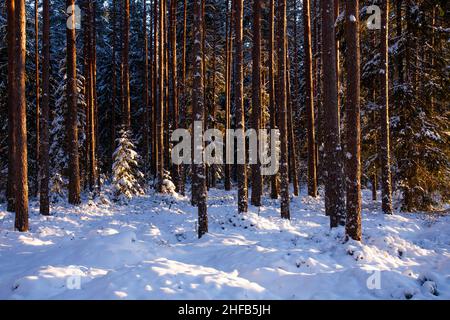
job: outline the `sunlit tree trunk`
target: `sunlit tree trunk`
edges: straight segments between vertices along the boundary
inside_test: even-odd
[[[382,208],[383,212],[387,214],[392,214],[392,195],[390,159],[390,131],[389,108],[389,58],[388,56],[389,46],[388,42],[389,38],[389,25],[388,21],[389,13],[389,5],[388,0],[383,0],[381,9],[382,13],[381,26],[381,45],[380,52],[382,68],[383,72],[380,73],[381,79],[380,78],[381,104],[381,131],[380,152],[381,174]]]
[[[25,0],[16,0],[16,17],[15,21],[16,27],[16,35],[15,72],[15,76],[17,95],[17,99],[15,102],[15,118],[16,153],[15,157],[16,165],[16,169],[15,178],[16,182],[15,207],[15,229],[22,232],[28,231],[28,175],[27,146],[26,91],[26,84],[25,80],[26,76],[26,13]]]
[[[244,137],[245,123],[245,117],[243,89],[244,74],[243,73],[243,0],[235,0],[235,47],[236,49],[234,58],[236,67],[235,92],[235,107],[236,121],[235,128],[240,132],[236,135],[241,135],[243,136],[237,138],[244,142],[243,148],[245,151],[245,141]],[[247,212],[248,208],[247,172],[246,164],[237,164],[238,194],[238,212],[241,213]],[[242,154],[243,162],[246,163],[246,155]]]
[[[78,98],[77,89],[76,49],[76,38],[75,19],[72,17],[69,21],[73,22],[70,28],[66,28],[67,48],[67,85],[66,92],[68,108],[67,131],[69,155],[69,203],[76,205],[80,203],[80,173],[78,139],[78,113],[77,102]],[[75,12],[75,0],[66,0],[66,7],[74,10],[68,13],[73,16]]]

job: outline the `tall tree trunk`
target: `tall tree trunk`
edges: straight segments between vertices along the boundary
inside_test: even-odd
[[[153,49],[154,52],[153,57],[153,73],[152,88],[153,96],[152,107],[153,105],[152,114],[152,172],[156,178],[158,175],[159,153],[158,126],[159,100],[159,91],[158,93],[159,85],[158,79],[159,73],[159,29],[158,0],[154,0],[153,11],[153,30],[154,28]]]
[[[35,159],[36,163],[35,180],[34,195],[37,196],[39,189],[39,169],[40,143],[40,90],[39,67],[39,21],[38,4],[38,0],[35,0],[35,15],[34,19],[35,27],[35,83],[36,115],[36,142]]]
[[[194,76],[193,80],[192,101],[194,117],[194,121],[201,124],[198,129],[202,130],[205,114],[203,87],[203,67],[202,50],[202,42],[204,22],[202,12],[202,3],[199,1],[194,1],[194,34],[193,55],[193,59],[192,63]],[[208,232],[208,222],[206,198],[207,196],[205,170],[205,164],[202,159],[199,163],[194,160],[193,169],[193,176],[196,176],[195,183],[197,184],[194,189],[198,192],[197,196],[198,218],[198,237],[201,238],[204,234]],[[201,149],[198,151],[203,152],[204,146],[203,139],[197,139],[193,135],[193,142],[196,148]],[[196,124],[193,122],[193,130]]]
[[[298,176],[297,169],[298,171],[297,162],[297,149],[295,144],[294,135],[293,109],[293,97],[291,81],[291,67],[290,58],[288,55],[287,60],[287,81],[286,85],[287,89],[287,119],[288,141],[288,146],[289,168],[289,175],[291,179],[293,186],[293,190],[294,196],[299,196],[299,187]]]
[[[388,21],[389,13],[389,5],[388,0],[382,0],[382,13],[381,22],[382,26],[381,33],[381,50],[380,54],[383,71],[380,75],[381,93],[381,140],[380,151],[382,198],[382,211],[387,214],[392,214],[392,193],[391,180],[390,157],[390,129],[389,106],[389,59],[388,54],[389,46],[388,42],[389,32],[389,25]]]
[[[239,132],[236,136],[243,141],[243,150],[245,150],[245,114],[243,96],[243,83],[244,79],[243,70],[243,0],[235,0],[235,33],[236,51],[234,59],[235,59],[236,70],[235,89],[235,100],[236,128]],[[237,164],[238,194],[238,212],[241,213],[247,212],[248,208],[247,172],[246,164],[246,157],[243,153],[243,164]]]
[[[143,93],[144,109],[143,115],[144,119],[142,128],[144,132],[143,131],[144,146],[143,144],[144,154],[144,168],[146,176],[147,176],[149,168],[150,145],[149,144],[149,121],[150,123],[149,114],[149,80],[148,73],[149,69],[148,56],[149,53],[148,48],[147,21],[147,0],[143,0],[143,31],[144,47],[143,51],[144,61],[144,89]]]
[[[50,215],[49,200],[49,179],[50,175],[49,164],[50,163],[49,156],[49,131],[50,109],[49,105],[50,91],[50,3],[49,5],[50,0],[43,0],[43,42],[42,51],[43,55],[42,86],[42,107],[40,123],[41,128],[40,143],[39,169],[40,201],[40,213],[43,215]]]
[[[253,58],[252,67],[252,126],[256,133],[258,138],[257,139],[258,153],[259,151],[259,133],[261,117],[261,9],[261,0],[253,0],[253,43],[252,60]],[[255,206],[261,206],[262,186],[261,165],[257,156],[256,164],[252,164],[252,185],[251,204]]]
[[[124,11],[123,36],[122,64],[123,66],[123,79],[122,83],[123,87],[123,124],[125,130],[130,130],[131,128],[130,100],[129,67],[129,41],[130,19],[130,0],[124,0]]]
[[[323,130],[325,147],[324,160],[325,205],[326,212],[330,217],[330,227],[337,227],[342,220],[345,213],[345,206],[344,197],[341,180],[343,177],[343,165],[340,157],[341,147],[339,124],[339,113],[337,101],[336,70],[336,54],[334,16],[334,0],[325,0],[321,1],[322,27],[322,57],[323,69],[328,71],[324,73],[323,86],[323,106],[324,126]]]
[[[77,89],[76,49],[76,38],[75,19],[73,16],[70,20],[72,24],[70,28],[66,28],[67,48],[67,86],[66,90],[68,109],[67,131],[69,155],[69,203],[75,205],[80,204],[80,174],[79,161],[78,138],[78,111],[77,102],[78,98]],[[75,16],[75,0],[66,0],[66,8],[73,8],[68,14]]]
[[[360,178],[361,174],[360,151],[360,137],[361,133],[360,124],[360,56],[359,33],[359,0],[346,0],[345,32],[347,47],[347,85],[347,93],[346,118],[348,127],[346,131],[347,135],[346,144],[347,149],[346,154],[346,178],[347,200],[347,211],[346,234],[353,239],[359,241],[361,240],[361,187]]]
[[[176,35],[177,27],[177,0],[171,0],[170,5],[170,17],[171,21],[170,28],[170,33],[171,65],[171,81],[172,93],[170,97],[173,110],[173,125],[172,130],[178,129],[179,125],[179,118],[178,95],[177,72],[177,40]],[[172,176],[175,185],[178,192],[182,189],[181,183],[180,170],[180,165],[176,165],[172,164]]]
[[[164,153],[165,149],[164,140],[164,125],[165,103],[164,104],[165,96],[165,57],[165,17],[165,0],[159,0],[159,17],[158,21],[159,31],[158,58],[158,65],[159,63],[158,71],[159,75],[158,80],[158,100],[157,123],[157,136],[158,152],[157,175],[157,181],[158,191],[162,193],[164,174]]]
[[[217,58],[216,56],[217,48],[216,38],[214,38],[212,50],[213,51],[212,56],[212,76],[211,91],[212,89],[211,96],[211,110],[210,114],[212,121],[211,125],[212,129],[216,129],[216,90]],[[210,169],[210,177],[211,181],[210,186],[215,189],[216,185],[216,164],[211,164]],[[214,155],[215,157],[215,152]]]
[[[16,163],[16,170],[15,177],[16,181],[15,210],[15,229],[22,232],[28,231],[28,174],[27,151],[27,135],[26,112],[26,85],[25,81],[26,73],[26,13],[25,0],[16,0],[16,41],[15,69],[16,88],[17,92],[15,128],[16,142],[17,146],[15,159]]]
[[[308,196],[317,197],[317,194],[316,149],[314,115],[314,100],[313,79],[312,56],[311,26],[310,11],[310,0],[303,0],[303,11],[304,33],[305,67],[304,65],[305,75],[305,96],[307,119],[308,161]]]
[[[181,92],[180,97],[181,95],[182,102],[180,110],[180,128],[188,129],[187,122],[187,105],[188,99],[187,99],[186,68],[186,57],[187,35],[187,0],[184,0],[183,7],[183,36],[182,59],[182,81]],[[185,164],[180,167],[180,194],[185,195],[186,172],[187,168]]]
[[[16,39],[16,15],[15,0],[7,0],[7,12],[8,62],[8,166],[7,189],[7,209],[10,213],[15,211],[16,179],[15,175],[16,171],[16,157],[17,149],[15,129],[16,125],[16,115],[15,104],[17,100],[17,86],[15,73]]]
[[[288,164],[288,145],[287,102],[287,48],[286,39],[287,35],[286,18],[286,0],[278,0],[278,41],[277,45],[278,49],[278,75],[277,102],[279,121],[281,150],[280,165],[280,185],[281,207],[281,218],[290,219],[290,196],[289,187]]]
[[[95,11],[93,2],[88,2],[88,13],[87,17],[88,21],[88,26],[86,31],[88,34],[88,41],[87,45],[88,53],[88,69],[89,79],[88,83],[89,97],[88,105],[89,119],[89,137],[88,141],[89,147],[89,165],[88,169],[89,173],[89,185],[90,191],[94,191],[96,187],[97,176],[96,151],[96,78],[96,62],[95,55],[96,57],[95,46]]]
[[[170,139],[169,132],[171,127],[172,117],[170,111],[170,107],[169,88],[170,84],[169,77],[169,64],[170,60],[169,55],[169,50],[170,46],[169,41],[169,36],[170,20],[168,23],[167,12],[168,0],[163,1],[164,9],[164,40],[165,44],[163,53],[164,57],[164,114],[163,121],[164,143],[164,167],[170,170],[170,158],[169,154],[170,144],[169,145]]]
[[[399,40],[402,36],[402,8],[403,0],[397,0],[396,3],[396,36]],[[398,76],[398,80],[400,84],[403,83],[404,79],[403,60],[403,55],[400,51],[397,55],[396,63]]]
[[[226,35],[226,62],[225,91],[225,130],[231,129],[231,114],[230,110],[231,106],[231,83],[232,69],[231,65],[232,59],[232,38],[233,4],[233,0],[227,0]],[[226,162],[225,165],[225,190],[231,190],[231,165]],[[225,147],[228,148],[229,146],[228,136],[225,134]]]
[[[277,129],[277,115],[275,96],[275,51],[274,47],[275,37],[275,30],[274,26],[275,22],[275,0],[270,0],[269,27],[269,55],[268,59],[269,79],[269,104],[270,122],[270,126],[271,130]],[[271,175],[271,199],[277,199],[279,194],[278,174]],[[274,153],[274,150],[270,151]]]
[[[117,15],[116,0],[113,0],[112,13],[112,74],[112,88],[111,113],[111,121],[112,121],[111,125],[110,158],[110,167],[112,170],[113,160],[113,155],[115,151],[116,147],[116,111],[117,89],[117,85],[116,62],[116,17]]]

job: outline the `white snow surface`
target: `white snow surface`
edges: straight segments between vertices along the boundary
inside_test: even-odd
[[[13,232],[14,215],[6,212],[4,206],[0,206],[0,299],[450,299],[450,217],[422,214],[406,214],[384,215],[379,211],[380,203],[370,201],[370,191],[363,191],[363,239],[362,243],[351,241],[345,243],[344,228],[329,230],[329,219],[324,215],[323,198],[313,199],[303,194],[291,200],[291,222],[279,218],[279,202],[265,198],[261,209],[250,206],[249,213],[241,216],[237,214],[236,199],[238,193],[211,189],[208,197],[209,233],[199,240],[196,232],[197,210],[189,205],[189,198],[176,195],[157,195],[153,193],[135,198],[123,206],[108,201],[94,200],[77,207],[61,204],[52,206],[53,215],[49,217],[39,216],[37,201],[31,204],[29,233]]]

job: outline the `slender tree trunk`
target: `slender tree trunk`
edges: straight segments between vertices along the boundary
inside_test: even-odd
[[[15,110],[17,98],[17,86],[15,72],[16,72],[15,68],[16,60],[15,62],[16,50],[16,13],[15,0],[7,0],[7,14],[8,60],[8,166],[7,189],[7,209],[10,213],[15,211],[16,179],[15,175],[16,171],[16,157],[17,149],[15,129],[16,125],[16,110]]]
[[[205,115],[204,97],[203,90],[203,70],[202,47],[202,42],[204,22],[202,12],[202,3],[199,1],[194,1],[194,34],[193,55],[193,59],[192,63],[194,76],[193,80],[192,101],[194,117],[195,122],[200,123],[200,129],[202,129]],[[197,193],[198,220],[198,235],[200,239],[204,234],[208,232],[208,221],[206,200],[207,196],[205,172],[205,164],[203,160],[199,163],[193,162],[193,175],[196,176],[195,183],[197,184],[195,188]],[[196,148],[201,149],[198,151],[203,152],[204,146],[203,139],[197,139],[193,136],[193,142]],[[195,126],[193,122],[193,130]]]
[[[344,197],[341,180],[343,175],[343,168],[340,156],[341,150],[339,123],[339,113],[337,100],[336,71],[336,54],[334,18],[334,0],[325,0],[321,1],[322,27],[322,47],[323,45],[322,57],[323,69],[328,71],[324,73],[323,86],[323,106],[325,154],[324,152],[325,206],[326,212],[330,217],[330,227],[337,227],[341,221],[345,213],[345,206]]]
[[[89,185],[90,191],[94,191],[96,187],[97,176],[96,151],[96,82],[95,51],[95,17],[94,4],[89,1],[88,8],[88,27],[86,31],[88,34],[88,40],[87,47],[89,52],[88,55],[88,63],[89,83],[88,81],[89,97],[88,109],[89,115],[89,137],[88,141],[89,145]]]
[[[149,69],[148,56],[149,53],[148,48],[147,21],[147,0],[143,0],[143,28],[144,48],[143,52],[144,58],[144,89],[143,93],[144,109],[143,116],[144,114],[144,122],[142,127],[143,131],[144,147],[143,145],[144,153],[144,165],[146,177],[148,175],[149,165],[150,150],[149,139],[149,121],[150,123],[149,114],[149,80],[148,73]]]
[[[360,58],[359,35],[359,0],[347,0],[346,4],[345,31],[347,47],[347,85],[347,98],[346,113],[347,127],[347,139],[346,144],[347,148],[346,159],[347,213],[346,232],[348,236],[357,241],[361,241],[361,185],[360,180],[361,172],[360,155],[360,137],[361,133],[360,124]]]
[[[290,196],[289,187],[288,164],[288,145],[287,102],[287,49],[286,38],[287,34],[286,19],[286,0],[278,0],[278,45],[278,77],[277,100],[278,113],[279,119],[281,151],[280,166],[280,185],[281,207],[281,218],[290,219]]]
[[[291,82],[291,69],[290,58],[288,55],[287,60],[287,109],[288,107],[287,116],[288,144],[289,170],[289,174],[293,187],[294,196],[299,196],[299,189],[297,159],[297,149],[295,144],[294,135],[293,109],[293,96]]]
[[[159,18],[158,22],[159,30],[158,59],[159,68],[158,69],[159,73],[158,82],[158,101],[157,124],[157,136],[158,152],[157,175],[157,181],[158,191],[161,192],[163,187],[164,171],[164,153],[165,149],[164,140],[164,124],[165,102],[164,104],[165,96],[165,61],[164,57],[165,53],[165,7],[164,2],[167,0],[159,0]]]
[[[50,3],[49,5],[50,0],[43,0],[43,42],[42,51],[43,55],[42,86],[42,109],[40,123],[41,128],[40,143],[39,169],[40,201],[40,213],[43,215],[50,215],[49,200],[49,180],[50,174],[49,165],[50,161],[49,156],[49,131],[50,109],[49,105],[50,91]]]
[[[25,0],[16,0],[16,41],[15,68],[15,73],[17,96],[16,107],[16,125],[15,129],[16,141],[17,146],[15,159],[16,163],[16,170],[15,177],[16,181],[15,210],[15,229],[22,232],[28,231],[28,174],[27,151],[27,134],[26,111],[26,85],[25,81],[26,73],[26,13]]]
[[[187,35],[187,0],[184,0],[183,9],[183,38],[182,61],[182,84],[181,88],[182,92],[181,94],[182,104],[180,108],[180,128],[188,129],[187,122],[187,104],[188,100],[187,98],[186,69],[186,57]],[[185,195],[186,172],[187,167],[183,164],[180,168],[180,194]]]
[[[303,0],[303,11],[304,33],[305,67],[304,65],[305,73],[305,96],[307,120],[308,160],[308,196],[317,197],[317,193],[316,150],[314,114],[314,100],[313,79],[312,56],[311,26],[310,11],[310,0]]]
[[[153,13],[153,26],[154,30],[153,47],[154,52],[153,67],[153,85],[152,89],[153,93],[153,100],[152,104],[153,108],[152,117],[152,159],[152,170],[155,176],[158,177],[159,151],[158,125],[159,123],[158,117],[159,109],[159,91],[158,93],[159,85],[158,79],[159,73],[159,29],[158,6],[158,0],[154,0]]]
[[[129,68],[129,41],[130,19],[130,0],[124,0],[124,13],[123,36],[122,64],[123,66],[123,82],[122,80],[123,88],[123,125],[126,131],[131,129],[130,99]]]
[[[39,21],[38,4],[38,0],[35,0],[35,22],[34,20],[35,26],[35,85],[36,113],[36,148],[35,152],[36,157],[35,162],[36,160],[35,182],[34,195],[37,196],[39,192],[39,167],[40,145],[40,89],[39,66]]]
[[[80,164],[80,171],[82,175],[84,173],[83,179],[83,183],[84,189],[87,189],[90,181],[89,175],[90,149],[90,136],[91,132],[90,127],[90,119],[91,115],[90,111],[91,105],[91,92],[90,87],[91,83],[90,78],[91,77],[90,70],[90,48],[89,44],[90,40],[89,25],[89,1],[84,1],[81,3],[82,7],[82,11],[87,14],[83,20],[83,50],[84,64],[83,68],[84,78],[85,110],[85,118],[86,118],[84,127],[85,131],[85,141],[84,164],[82,161]]]
[[[380,73],[381,77],[380,81],[381,97],[381,143],[380,147],[382,199],[382,209],[385,214],[392,214],[392,193],[391,180],[390,157],[390,135],[389,100],[389,59],[388,54],[389,44],[388,46],[389,28],[388,18],[389,16],[389,5],[388,0],[382,0],[382,15],[381,22],[382,26],[381,33],[381,50],[380,54],[382,67],[384,72]]]
[[[396,3],[396,35],[399,40],[402,36],[402,8],[403,0],[397,0]],[[403,54],[398,52],[396,61],[398,76],[398,80],[400,84],[403,83],[404,79],[403,60]]]
[[[212,129],[216,129],[216,79],[217,69],[216,71],[217,63],[217,59],[216,54],[217,48],[216,39],[214,38],[213,46],[212,51],[213,49],[212,60],[212,78],[211,91],[212,89],[211,98],[211,113],[210,113],[212,121]],[[211,184],[210,184],[212,188],[216,188],[216,165],[211,163],[210,170]]]
[[[231,103],[231,81],[232,69],[231,65],[232,57],[232,25],[233,17],[232,13],[233,1],[231,0],[227,0],[226,35],[226,62],[225,91],[225,130],[231,129],[231,115],[230,111]],[[224,172],[225,170],[225,190],[231,190],[231,165],[226,162]],[[225,147],[229,149],[229,143],[227,134],[225,137]]]
[[[164,8],[163,13],[164,11],[164,40],[165,44],[163,53],[164,57],[164,114],[163,121],[164,143],[164,167],[170,170],[170,158],[169,153],[170,145],[169,143],[170,139],[169,132],[172,125],[172,113],[170,109],[170,105],[169,88],[170,84],[169,75],[169,64],[170,60],[169,53],[170,45],[169,40],[169,36],[170,20],[168,23],[167,14],[167,7],[169,0],[163,1]]]
[[[275,22],[275,0],[270,0],[269,27],[269,55],[268,59],[269,79],[269,102],[270,122],[270,126],[271,130],[277,129],[277,115],[275,96],[275,56],[274,58],[275,51],[274,47],[275,37],[275,30],[274,26]],[[279,194],[278,174],[271,175],[271,199],[277,199]],[[270,151],[274,153],[274,150]]]
[[[112,121],[111,125],[110,158],[110,167],[112,170],[113,160],[113,155],[115,151],[116,147],[116,111],[117,89],[117,85],[116,62],[116,14],[117,16],[116,0],[113,0],[112,15],[112,88],[111,113],[111,121]]]
[[[176,35],[177,27],[177,0],[171,0],[170,7],[170,17],[171,21],[170,28],[170,38],[171,60],[171,81],[172,93],[170,97],[172,101],[173,115],[173,125],[172,129],[175,130],[179,128],[179,120],[178,93],[177,70],[177,40]],[[180,165],[172,165],[172,176],[175,185],[178,192],[182,189],[181,183],[180,170]]]
[[[235,60],[236,68],[235,91],[235,98],[236,130],[240,130],[237,135],[243,135],[237,138],[244,141],[243,148],[245,151],[245,114],[243,96],[243,80],[244,82],[243,66],[243,0],[235,0],[235,25],[236,49]],[[246,164],[237,164],[238,194],[238,212],[241,213],[247,212],[248,208],[247,172]],[[246,157],[243,153],[243,163],[246,163]]]
[[[70,28],[66,28],[67,46],[67,86],[66,90],[68,109],[67,131],[69,155],[69,203],[75,205],[80,204],[80,172],[78,146],[78,114],[77,101],[78,97],[77,90],[76,48],[76,38],[75,19],[71,18],[72,24]],[[72,7],[72,11],[67,13],[74,16],[75,0],[66,0],[66,8]]]
[[[252,126],[258,136],[257,140],[258,152],[259,150],[259,133],[261,117],[261,10],[262,0],[253,0],[253,46],[252,57],[253,61],[252,66]],[[252,173],[252,185],[251,204],[255,206],[261,206],[262,186],[261,165],[259,160],[257,157],[256,164],[251,165]]]

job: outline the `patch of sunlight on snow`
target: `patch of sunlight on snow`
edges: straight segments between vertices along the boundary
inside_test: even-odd
[[[129,295],[125,292],[121,291],[114,291],[114,293],[117,297],[121,298],[125,298]]]
[[[55,244],[51,241],[43,241],[37,238],[30,237],[24,236],[26,235],[22,235],[18,238],[23,244],[33,246],[43,246]]]
[[[153,289],[151,285],[146,285],[144,289],[146,290],[144,291],[153,291]]]
[[[118,230],[110,228],[107,228],[103,229],[99,229],[98,228],[97,233],[103,236],[106,236],[118,234],[119,232]]]

